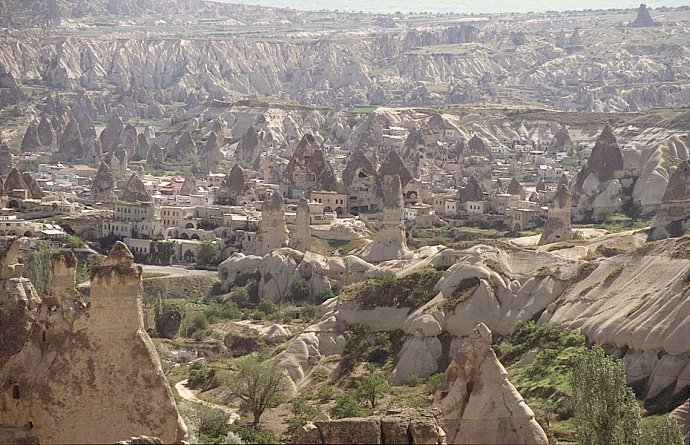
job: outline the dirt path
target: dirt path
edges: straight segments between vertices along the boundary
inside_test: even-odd
[[[240,417],[236,410],[223,405],[219,405],[199,399],[196,396],[194,391],[187,387],[188,380],[186,379],[179,382],[175,385],[175,388],[178,393],[183,399],[214,409],[220,410],[228,414],[228,424],[232,424],[237,421]]]

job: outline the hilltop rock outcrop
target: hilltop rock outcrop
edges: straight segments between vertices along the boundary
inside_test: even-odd
[[[650,27],[657,26],[657,24],[652,18],[648,7],[644,4],[640,4],[635,21],[631,22],[630,26],[635,27]]]
[[[30,196],[34,199],[42,199],[45,195],[45,194],[38,183],[29,172],[22,173],[22,178],[28,189],[30,193]]]

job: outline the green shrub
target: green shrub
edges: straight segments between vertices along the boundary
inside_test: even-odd
[[[655,416],[642,419],[640,426],[641,430],[639,445],[655,445],[659,444],[670,445],[683,445],[683,436],[678,424],[675,420],[671,419],[667,414],[660,416]]]
[[[308,299],[310,294],[309,287],[307,283],[303,278],[294,282],[291,287],[291,294],[292,298],[299,301],[303,301]]]
[[[335,419],[354,417],[366,417],[372,414],[373,411],[360,403],[355,397],[352,391],[346,391],[336,396],[336,404],[329,411],[330,416]]]
[[[390,389],[386,376],[382,371],[373,371],[362,376],[357,383],[357,398],[369,403],[372,409],[376,408],[377,401],[384,393]]]
[[[261,299],[259,303],[256,308],[256,310],[266,315],[272,314],[278,311],[278,309],[276,305],[271,301],[267,299]]]
[[[426,390],[427,394],[432,395],[436,393],[438,387],[443,379],[444,375],[443,373],[437,373],[432,375],[426,380],[425,385]]]
[[[236,426],[232,428],[233,432],[239,435],[242,440],[242,443],[247,444],[275,444],[279,443],[277,438],[269,431],[256,426],[256,428],[249,426]]]
[[[205,331],[208,327],[209,323],[205,314],[201,312],[197,312],[192,315],[189,319],[185,320],[185,326],[182,331],[185,337],[191,338],[196,333],[201,331]]]

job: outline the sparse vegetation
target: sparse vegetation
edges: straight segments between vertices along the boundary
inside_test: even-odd
[[[434,296],[432,290],[444,272],[430,267],[426,267],[399,278],[390,273],[383,273],[360,283],[352,284],[343,288],[339,295],[340,301],[356,301],[364,309],[369,309],[377,307],[384,307],[417,308],[430,300]]]
[[[476,277],[472,277],[462,280],[451,294],[442,304],[443,307],[448,308],[455,308],[456,306],[469,299],[480,286],[480,279]]]

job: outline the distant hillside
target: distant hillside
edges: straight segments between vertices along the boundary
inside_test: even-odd
[[[52,26],[60,24],[64,20],[92,17],[125,16],[135,17],[150,16],[157,16],[164,17],[175,16],[212,17],[235,12],[245,7],[202,0],[0,0],[0,25],[7,27]]]

